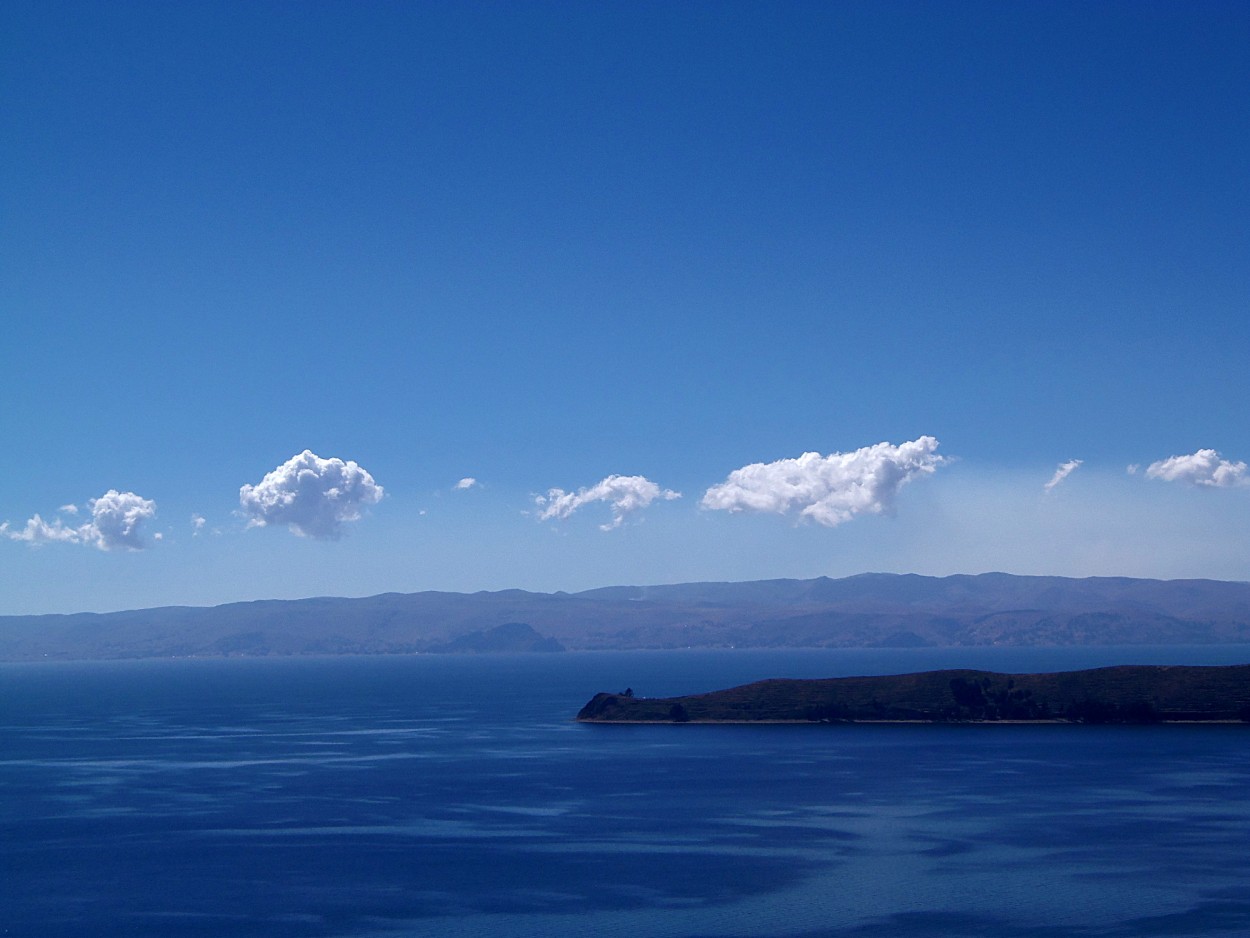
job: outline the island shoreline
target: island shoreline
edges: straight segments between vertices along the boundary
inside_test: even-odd
[[[998,724],[1153,724],[1250,723],[1250,665],[1212,666],[1128,665],[1076,671],[1028,674],[953,669],[902,674],[816,679],[771,679],[709,693],[665,698],[635,697],[631,688],[618,694],[598,693],[576,714],[578,723],[758,724],[899,724],[916,723],[965,725]]]

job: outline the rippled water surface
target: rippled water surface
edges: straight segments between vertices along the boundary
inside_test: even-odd
[[[1022,671],[1140,662],[1228,663],[1250,661],[1250,648],[1172,649],[649,653],[0,665],[0,934],[40,936],[565,936],[994,936],[998,938],[1121,938],[1250,934],[1250,727],[890,726],[582,726],[570,719],[595,690],[633,688],[642,695],[703,691],[765,677],[886,673],[956,665]]]

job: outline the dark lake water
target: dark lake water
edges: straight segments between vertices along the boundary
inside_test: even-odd
[[[1025,649],[643,653],[0,665],[0,934],[20,936],[679,936],[1086,938],[1250,935],[1250,726],[581,726],[570,719],[594,691],[633,688],[643,696],[695,692],[776,676],[822,677],[963,666],[1022,671],[1128,663],[1245,663],[1250,648]]]

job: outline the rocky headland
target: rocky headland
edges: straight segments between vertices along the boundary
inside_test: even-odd
[[[1186,666],[1124,666],[1042,674],[1007,674],[974,670],[943,670],[900,675],[833,678],[816,680],[770,679],[716,692],[669,698],[643,698],[630,692],[597,694],[578,714],[578,721],[593,723],[716,723],[1013,722],[1132,723],[1189,722],[1250,722],[1250,665],[1208,667]]]

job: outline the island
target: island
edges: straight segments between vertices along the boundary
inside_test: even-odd
[[[1057,673],[1009,674],[977,670],[943,670],[897,675],[810,679],[772,679],[703,694],[666,698],[636,697],[632,691],[596,694],[577,715],[577,721],[588,723],[859,723],[914,722],[937,723],[996,722],[1105,724],[1109,723],[1250,722],[1250,665],[1227,666],[1119,666]]]

